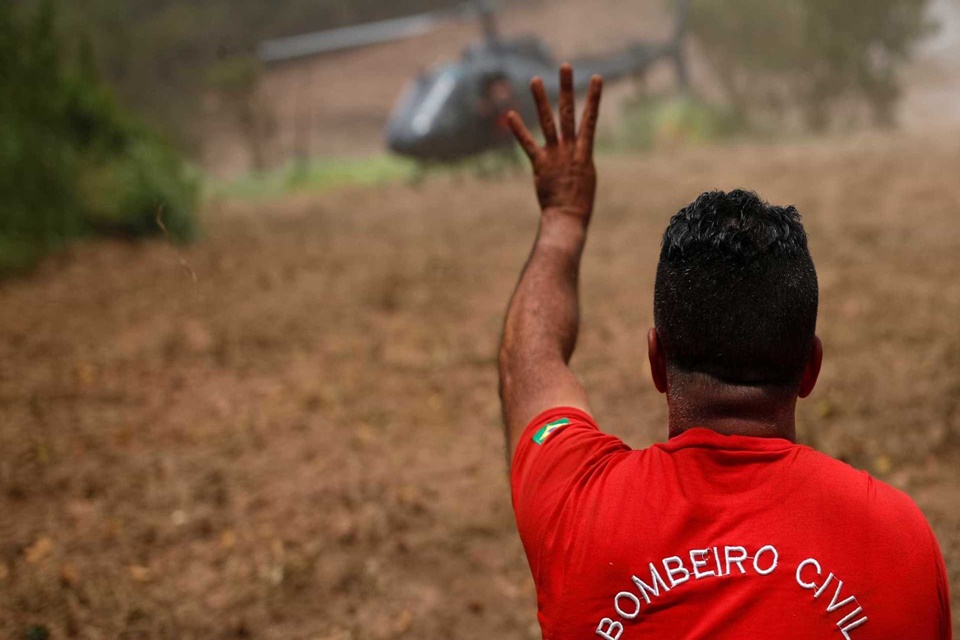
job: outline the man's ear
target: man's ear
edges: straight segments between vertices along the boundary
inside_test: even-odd
[[[659,338],[655,328],[651,328],[648,332],[648,355],[652,379],[657,390],[661,393],[667,393],[667,380],[666,361],[659,342]]]
[[[819,337],[815,335],[810,357],[802,374],[798,396],[805,399],[813,390],[816,384],[821,369],[823,354],[823,350],[822,343]]]

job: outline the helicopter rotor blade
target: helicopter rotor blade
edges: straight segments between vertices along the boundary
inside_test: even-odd
[[[329,53],[420,36],[439,28],[444,23],[472,18],[474,11],[474,4],[468,3],[451,10],[443,10],[335,29],[264,41],[258,48],[258,55],[265,63],[281,62],[298,58]]]
[[[689,73],[684,45],[684,40],[688,27],[690,8],[690,0],[678,0],[676,10],[674,30],[671,46],[671,53],[674,63],[676,78],[681,91],[686,92],[689,87]]]
[[[494,0],[472,0],[472,3],[479,18],[484,39],[489,42],[498,42],[500,35],[496,15],[496,4]]]

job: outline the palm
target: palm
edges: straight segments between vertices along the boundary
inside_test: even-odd
[[[543,146],[537,145],[517,114],[513,112],[507,117],[510,127],[532,163],[538,200],[543,211],[556,211],[588,220],[592,211],[596,187],[596,173],[593,162],[593,146],[603,81],[596,75],[592,79],[579,131],[576,132],[572,70],[569,64],[561,66],[559,108],[560,129],[559,136],[541,78],[534,78],[531,85],[545,142]]]

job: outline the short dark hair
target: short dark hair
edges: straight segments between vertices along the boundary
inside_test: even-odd
[[[760,199],[754,192],[739,189],[726,193],[722,191],[705,192],[673,216],[663,238],[655,284],[654,305],[655,325],[669,371],[705,373],[725,383],[756,386],[790,386],[798,384],[812,349],[818,308],[818,282],[797,208],[773,206]]]

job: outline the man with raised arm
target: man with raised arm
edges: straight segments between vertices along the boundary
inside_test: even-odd
[[[654,386],[665,395],[669,410],[668,441],[639,451],[598,430],[585,391],[568,367],[578,333],[578,274],[597,187],[592,151],[601,91],[601,78],[593,77],[578,133],[575,122],[572,69],[566,64],[560,70],[559,133],[540,78],[531,83],[545,143],[539,147],[515,112],[509,115],[509,125],[531,161],[541,213],[539,232],[507,312],[499,360],[502,403],[517,524],[537,588],[538,616],[544,638],[626,640],[646,638],[944,639],[951,638],[948,586],[941,551],[921,512],[906,495],[840,462],[795,442],[794,405],[814,390],[823,350],[815,333],[818,299],[817,277],[797,209],[769,205],[749,191],[707,192],[673,216],[664,235],[655,284],[654,327],[646,337]]]

